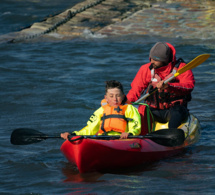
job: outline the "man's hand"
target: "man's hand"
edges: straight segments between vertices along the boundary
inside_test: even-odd
[[[157,83],[156,87],[157,87],[159,92],[160,92],[168,87],[168,84],[164,84],[164,81],[161,81]]]

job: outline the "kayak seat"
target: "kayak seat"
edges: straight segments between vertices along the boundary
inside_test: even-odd
[[[162,122],[155,121],[155,131],[159,130],[160,129],[168,129],[168,123],[170,122],[164,123],[160,123]],[[179,129],[181,129],[187,122],[188,124],[189,119],[189,115],[181,124],[178,128]]]

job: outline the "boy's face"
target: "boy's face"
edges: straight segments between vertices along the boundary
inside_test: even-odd
[[[113,89],[108,89],[106,94],[105,97],[105,98],[107,102],[110,106],[117,106],[121,105],[121,104],[123,100],[125,95],[124,95],[120,89],[116,88],[111,88]]]

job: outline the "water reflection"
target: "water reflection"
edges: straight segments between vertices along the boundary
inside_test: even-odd
[[[141,176],[143,173],[148,172],[152,172],[158,168],[160,163],[161,162],[157,162],[148,164],[144,164],[137,166],[129,168],[124,168],[116,170],[106,170],[102,172],[98,172],[80,173],[78,170],[76,166],[68,162],[67,164],[66,162],[62,169],[62,172],[66,178],[66,179],[62,180],[65,182],[103,182],[109,178],[110,177],[112,178],[117,175],[132,176]]]
[[[104,174],[96,172],[87,173],[83,174],[79,173],[79,172],[76,166],[71,164],[72,163],[65,163],[64,167],[62,169],[62,173],[66,176],[66,180],[65,178],[64,182],[99,182],[103,181],[98,179],[104,175]]]

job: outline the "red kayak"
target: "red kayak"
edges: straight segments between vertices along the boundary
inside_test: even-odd
[[[180,145],[172,146],[168,146],[165,144],[166,142],[161,135],[158,135],[158,138],[154,139],[156,135],[152,134],[152,139],[151,137],[135,138],[123,140],[116,139],[114,140],[101,140],[96,139],[82,138],[76,141],[72,141],[74,137],[74,139],[80,136],[73,137],[71,141],[67,140],[62,144],[61,149],[62,152],[69,161],[70,162],[78,167],[80,173],[90,172],[95,171],[108,171],[132,167],[146,163],[153,162],[175,155],[183,151],[185,147],[187,147],[197,142],[199,138],[200,134],[200,127],[198,119],[191,115],[190,114],[189,118],[178,128],[183,130],[183,134],[185,134],[185,138]],[[168,124],[164,124],[156,123],[156,130],[162,132],[165,130],[157,130],[159,129],[166,129]],[[159,136],[162,138],[160,143],[159,140]],[[171,134],[171,128],[169,131]]]

